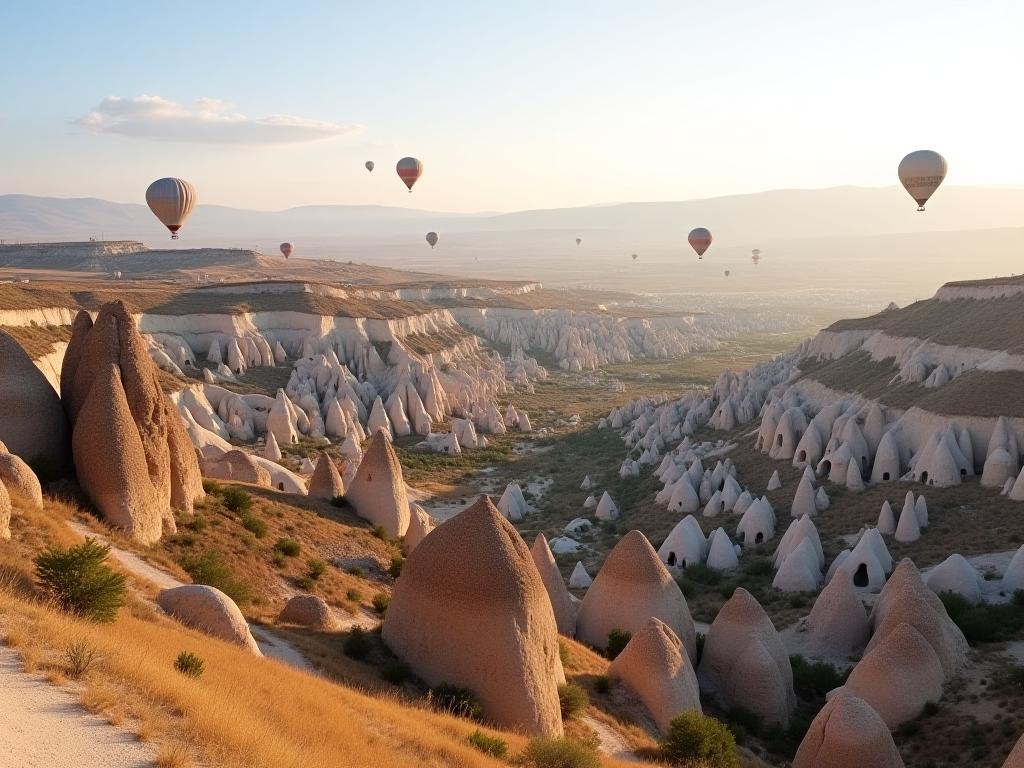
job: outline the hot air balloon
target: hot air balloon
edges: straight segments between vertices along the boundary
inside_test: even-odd
[[[575,241],[578,247],[581,244],[582,240],[581,238],[577,237],[575,240]]]
[[[411,157],[405,157],[398,161],[396,168],[397,173],[401,179],[406,185],[410,193],[413,186],[421,175],[423,171],[423,165],[418,159]]]
[[[632,254],[632,260],[635,261],[638,259],[638,254],[634,254],[636,253]]]
[[[282,242],[279,247],[281,252],[286,259],[290,257],[294,249],[292,244],[288,242]]]
[[[375,166],[375,165],[374,161],[366,161],[364,165],[368,171],[368,172],[372,172]]]
[[[751,252],[751,259],[755,266],[759,263],[761,251],[757,248],[753,248]]]
[[[153,214],[170,230],[172,239],[178,239],[178,231],[188,218],[196,203],[197,197],[194,187],[188,182],[182,179],[167,177],[153,182],[146,190],[146,201]]]
[[[425,238],[433,250],[439,238],[437,232],[431,231],[426,234]]]
[[[697,253],[700,259],[703,255],[710,246],[712,242],[712,236],[709,230],[703,227],[692,229],[688,236],[688,241],[691,246]]]
[[[924,211],[925,204],[943,181],[947,171],[947,162],[939,153],[929,150],[919,150],[906,155],[899,165],[898,170],[899,180],[910,195],[918,204],[918,211]]]
[[[725,269],[724,274],[725,277],[729,277],[731,272],[729,271],[731,270],[726,270]]]

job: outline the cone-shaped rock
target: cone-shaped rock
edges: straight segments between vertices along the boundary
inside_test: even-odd
[[[534,734],[557,735],[563,732],[556,681],[563,676],[559,655],[557,626],[551,604],[525,542],[485,496],[428,535],[410,555],[395,586],[381,635],[387,645],[431,687],[444,682],[471,689],[481,702],[486,718],[500,727]]]
[[[410,517],[409,508],[401,466],[390,440],[382,431],[377,431],[373,436],[345,496],[360,516],[374,524],[383,526],[389,536],[396,538],[403,536],[408,529]]]
[[[800,631],[806,633],[805,646],[809,654],[816,657],[847,658],[863,649],[870,635],[870,626],[867,613],[856,593],[851,579],[836,577],[829,581],[816,600],[809,616],[800,626]]]
[[[571,637],[575,635],[576,613],[576,608],[565,584],[546,539],[542,533],[538,533],[531,548],[531,555],[550,599],[554,613],[559,633]]]
[[[812,722],[794,757],[793,768],[904,768],[904,764],[885,723],[875,710],[864,701],[844,689],[840,689],[822,708]]]
[[[694,624],[684,597],[678,585],[672,578],[645,536],[640,531],[631,531],[624,536],[609,553],[582,602],[577,618],[577,638],[598,648],[606,648],[609,633],[616,629],[634,634],[640,631],[651,617],[659,618],[678,635],[692,660],[696,652]]]
[[[308,487],[308,495],[317,498],[329,500],[345,495],[345,488],[342,478],[329,454],[323,451],[319,455],[314,472],[310,479]]]
[[[608,677],[622,680],[640,699],[651,714],[660,729],[666,731],[672,718],[686,710],[701,711],[697,680],[686,651],[677,635],[660,619],[652,617],[630,640],[608,669]]]

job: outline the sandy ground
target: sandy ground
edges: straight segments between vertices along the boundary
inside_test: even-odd
[[[152,766],[155,755],[151,747],[138,742],[134,734],[112,726],[81,708],[67,691],[49,684],[40,677],[23,673],[18,656],[8,648],[0,647],[0,768],[138,768]]]
[[[638,763],[643,762],[628,746],[624,739],[613,729],[588,715],[583,715],[580,720],[598,736],[600,751],[623,762]]]

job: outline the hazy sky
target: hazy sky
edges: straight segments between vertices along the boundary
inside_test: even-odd
[[[618,201],[686,199],[784,187],[893,184],[898,159],[913,148],[935,148],[948,158],[951,184],[1024,184],[1024,106],[1019,79],[1024,68],[1024,4],[1018,0],[836,1],[545,0],[430,2],[209,2],[37,2],[0,4],[2,95],[0,106],[0,191],[141,201],[148,181],[167,174],[192,180],[203,202],[270,209],[317,203],[367,203],[465,211],[554,207]],[[425,174],[410,196],[394,174],[394,162],[409,153],[425,162]],[[361,166],[369,158],[378,164],[371,176]]]

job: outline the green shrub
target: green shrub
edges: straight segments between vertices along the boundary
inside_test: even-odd
[[[355,589],[349,589],[346,593],[346,598],[351,601],[359,603],[362,599],[362,593]]]
[[[549,738],[540,737],[531,739],[521,757],[521,764],[530,768],[600,768],[601,760],[597,749],[593,746],[568,738]]]
[[[223,491],[223,487],[216,481],[208,479],[202,479],[202,487],[207,494],[218,495]]]
[[[387,532],[383,525],[378,524],[373,527],[372,531],[372,535],[377,538],[383,541],[387,541],[388,537]]]
[[[297,587],[305,591],[310,592],[315,588],[316,582],[307,575],[297,578],[295,583]]]
[[[278,568],[283,568],[287,562],[287,558],[281,552],[274,550],[271,555],[272,563]]]
[[[327,567],[324,561],[314,558],[307,561],[307,574],[310,579],[317,580],[326,572]]]
[[[719,584],[722,578],[722,574],[718,571],[700,563],[695,563],[686,567],[683,572],[685,577],[689,580],[699,584],[713,586]]]
[[[577,685],[569,683],[558,686],[558,693],[562,718],[565,720],[571,719],[585,710],[589,705],[589,698],[585,690]]]
[[[693,710],[681,713],[672,719],[667,732],[660,745],[663,758],[675,765],[691,768],[738,768],[739,764],[734,736],[725,725],[712,717]]]
[[[600,694],[607,694],[610,690],[610,680],[606,674],[595,677],[594,684],[595,691]]]
[[[177,657],[174,663],[174,668],[179,672],[191,678],[198,678],[203,674],[205,666],[203,660],[197,655],[187,651],[182,651]]]
[[[845,681],[845,677],[830,664],[823,662],[810,662],[799,655],[792,655],[790,659],[793,673],[794,687],[797,694],[807,698],[822,697],[830,691],[842,685]]]
[[[247,492],[239,488],[228,488],[223,491],[222,498],[224,506],[229,510],[235,513],[241,513],[246,512],[251,509],[253,501],[251,495]]]
[[[508,749],[508,743],[497,737],[491,736],[479,730],[475,730],[468,738],[469,743],[478,750],[487,755],[498,759],[502,759],[507,755]]]
[[[346,573],[355,577],[360,578],[364,577],[364,572],[362,568],[358,566],[350,566],[346,569]]]
[[[184,558],[181,562],[182,567],[188,572],[194,583],[215,587],[226,594],[238,605],[244,605],[250,602],[252,596],[249,586],[235,578],[233,573],[228,565],[222,561],[220,553],[215,550],[210,550],[197,556]]]
[[[971,645],[986,642],[993,642],[1015,638],[1024,628],[1024,598],[1019,599],[1016,593],[1010,603],[1001,604],[989,603],[973,604],[959,594],[944,591],[940,597],[950,617],[961,630]]]
[[[289,538],[279,538],[275,543],[273,549],[286,557],[294,557],[299,555],[301,551],[301,545],[293,539]]]
[[[483,708],[476,695],[468,689],[447,683],[442,683],[430,690],[430,700],[435,708],[453,715],[481,722],[483,718]]]
[[[253,534],[258,539],[264,538],[269,528],[264,520],[252,514],[244,514],[241,519],[242,526]]]
[[[609,632],[605,654],[607,658],[614,660],[622,651],[631,639],[631,633],[620,629],[614,629]]]
[[[365,659],[371,649],[371,643],[365,630],[361,627],[355,626],[347,634],[343,642],[343,651],[345,655],[357,660]]]
[[[388,570],[389,574],[394,578],[397,579],[400,575],[405,562],[405,558],[399,554],[393,556]]]
[[[372,597],[372,603],[376,611],[381,614],[385,613],[390,603],[390,598],[386,593],[378,592]]]
[[[110,551],[109,545],[98,543],[94,538],[88,538],[81,544],[67,549],[54,545],[38,555],[34,560],[36,575],[45,594],[64,610],[97,622],[112,622],[116,617],[118,609],[124,604],[126,592],[125,577],[103,564]]]
[[[381,677],[386,681],[395,685],[401,685],[413,675],[409,666],[403,662],[399,661],[390,661],[381,669]]]
[[[203,532],[208,526],[208,522],[206,518],[196,513],[192,518],[183,524],[184,527],[196,533]]]

